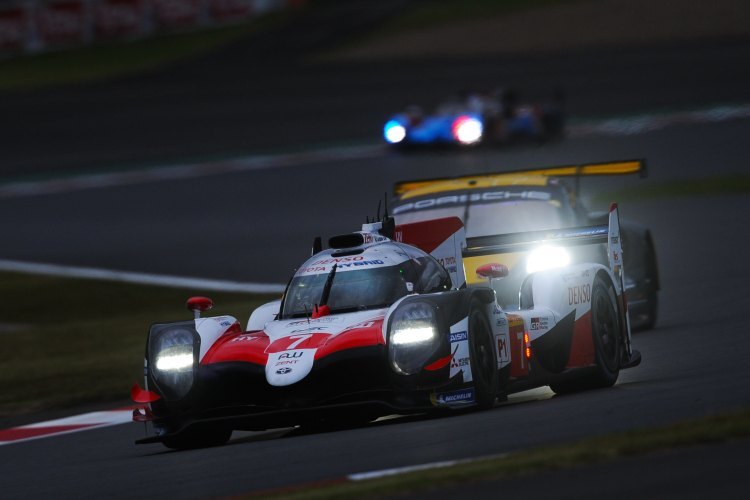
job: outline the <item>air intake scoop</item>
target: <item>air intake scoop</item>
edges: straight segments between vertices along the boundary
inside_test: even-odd
[[[364,234],[359,233],[349,233],[351,234],[346,234],[334,236],[329,239],[329,247],[336,249],[350,248],[362,246],[365,242]]]

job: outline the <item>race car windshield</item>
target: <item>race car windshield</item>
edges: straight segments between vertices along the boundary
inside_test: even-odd
[[[408,270],[400,265],[352,271],[337,272],[331,284],[327,303],[332,313],[354,311],[387,307],[408,293],[406,276]],[[295,276],[287,287],[282,314],[283,319],[307,316],[320,301],[329,273]]]
[[[532,200],[514,201],[492,203],[470,204],[466,223],[467,237],[481,236],[539,230],[555,229],[574,225],[572,211],[561,208],[557,203],[549,201]],[[464,221],[465,215],[465,206],[461,204],[446,207],[404,211],[396,215],[397,225],[446,217],[458,217]]]

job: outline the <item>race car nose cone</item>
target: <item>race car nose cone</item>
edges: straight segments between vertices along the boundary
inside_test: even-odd
[[[316,349],[295,349],[269,354],[265,370],[267,380],[270,385],[275,386],[287,386],[295,383],[303,379],[309,374],[313,367],[314,360]]]

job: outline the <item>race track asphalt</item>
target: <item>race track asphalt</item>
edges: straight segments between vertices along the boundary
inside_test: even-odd
[[[143,434],[140,425],[124,425],[0,447],[0,494],[3,498],[50,497],[61,498],[206,497],[232,495],[333,478],[352,473],[452,459],[495,454],[746,408],[750,402],[750,347],[746,312],[750,306],[750,272],[744,250],[750,243],[743,219],[750,210],[748,195],[722,195],[623,202],[622,215],[652,227],[662,272],[661,315],[657,329],[636,335],[635,345],[643,354],[642,366],[623,372],[616,387],[556,398],[546,389],[516,396],[493,410],[433,419],[405,418],[379,422],[360,428],[327,433],[271,432],[238,436],[225,447],[184,452],[168,452],[158,445],[136,447],[132,441]],[[569,139],[555,144],[463,153],[389,154],[360,161],[334,161],[207,177],[0,200],[0,257],[239,280],[283,282],[308,249],[313,237],[350,231],[375,211],[378,198],[398,179],[634,157],[648,157],[651,175],[648,179],[595,181],[596,190],[747,171],[749,120],[675,127],[642,135]],[[617,112],[638,106],[708,104],[720,101],[742,101],[748,98],[747,67],[721,66],[738,46],[701,50],[709,71],[695,71],[696,84],[686,83],[682,94],[676,82],[688,74],[676,53],[665,70],[659,53],[640,52],[639,67],[653,69],[630,82],[621,80],[617,91],[607,85],[630,72],[602,73],[600,90],[589,106],[622,95]],[[109,162],[126,149],[137,152],[127,160],[159,159],[161,154],[149,154],[144,139],[151,129],[135,134],[127,148],[118,145],[125,125],[109,122],[113,129],[95,128],[97,115],[93,111],[80,124],[99,146],[88,148],[59,126],[41,131],[42,136],[62,134],[60,141],[32,154],[28,124],[8,133],[7,176],[32,164],[44,171]],[[177,133],[165,145],[164,156],[172,157],[179,142],[191,138]],[[207,139],[218,152],[237,144],[217,135]],[[340,122],[349,94],[331,116]],[[365,123],[355,118],[352,130],[361,135]],[[366,105],[384,109],[385,96]],[[656,85],[654,79],[662,71],[667,85]],[[18,109],[5,101],[3,115]],[[176,112],[163,119],[176,123],[181,115]],[[550,74],[556,71],[555,61],[547,61]],[[64,98],[51,97],[64,110]],[[236,142],[242,134],[231,132]]]

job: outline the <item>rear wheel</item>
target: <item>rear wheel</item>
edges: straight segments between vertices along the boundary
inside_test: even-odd
[[[557,393],[566,393],[595,388],[609,387],[615,384],[618,377],[622,346],[620,317],[614,288],[609,281],[597,276],[592,287],[591,306],[592,338],[595,351],[596,367],[594,371],[586,376],[550,385],[551,389]]]
[[[472,376],[475,389],[475,400],[479,409],[487,409],[494,406],[498,391],[499,381],[497,366],[497,360],[493,346],[493,338],[491,329],[485,313],[479,300],[473,299],[471,303],[468,321],[469,331],[470,357]]]

